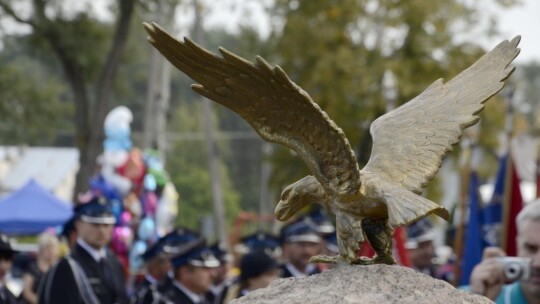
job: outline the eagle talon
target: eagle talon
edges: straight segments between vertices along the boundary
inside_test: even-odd
[[[394,259],[391,255],[386,255],[388,256],[376,256],[373,260],[375,265],[376,264],[383,264],[392,265],[396,264],[396,263]]]
[[[364,256],[360,256],[353,260],[350,264],[359,265],[371,265],[376,263],[375,260],[376,259],[369,258]]]
[[[319,255],[315,255],[317,256],[312,256],[309,261],[309,263],[329,263],[336,264],[338,261],[338,257],[340,256],[333,256]]]
[[[369,265],[382,263],[389,264],[396,264],[391,256],[390,258],[392,263],[386,257],[382,258],[377,257],[375,258],[370,258],[363,256],[357,257],[354,259],[349,261],[349,260],[339,255],[333,256],[321,255],[317,255],[310,258],[309,263],[327,263],[336,264],[340,262],[346,262],[347,264],[362,265]]]

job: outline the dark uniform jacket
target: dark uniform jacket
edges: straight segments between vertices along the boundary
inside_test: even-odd
[[[191,298],[179,288],[175,285],[173,284],[169,289],[165,291],[165,297],[171,301],[172,303],[179,304],[212,304],[212,302],[208,299],[203,297],[201,302],[196,302],[198,303],[193,302]]]
[[[154,302],[154,292],[155,286],[146,278],[145,277],[141,284],[137,286],[136,291],[134,295],[131,300],[131,304],[150,304]]]
[[[0,304],[17,304],[18,302],[18,300],[16,298],[7,287],[3,286],[4,287],[0,287]]]
[[[284,278],[295,277],[295,275],[287,268],[286,264],[284,264],[280,266],[281,272],[281,276],[279,277]],[[320,273],[320,270],[316,267],[313,268],[313,269],[306,274],[308,276]]]
[[[172,285],[172,280],[168,277],[164,282],[157,285],[153,284],[145,277],[141,284],[137,287],[135,295],[132,297],[131,302],[133,304],[162,304],[173,303],[164,295],[164,291]]]
[[[232,299],[235,299],[239,297],[239,291],[238,289],[240,285],[240,282],[239,277],[235,277],[227,281],[223,287],[217,295],[215,295],[213,302],[215,304],[225,304],[229,303]]]
[[[84,248],[77,244],[70,256],[80,267],[84,273],[91,289],[92,289],[100,304],[109,304],[118,303],[123,304],[128,302],[125,290],[125,280],[121,265],[112,252],[108,251],[105,258],[101,262],[97,262]],[[48,275],[46,280],[44,289],[40,297],[40,303],[54,304],[59,303],[84,303],[81,292],[84,292],[84,284],[80,284],[82,280],[77,280],[71,265],[67,258],[63,258],[57,265]]]

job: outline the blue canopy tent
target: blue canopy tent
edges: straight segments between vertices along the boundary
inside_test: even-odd
[[[40,233],[49,227],[55,227],[62,224],[72,216],[72,210],[70,204],[59,199],[32,179],[31,179],[19,190],[1,199],[0,200],[0,232],[10,235],[32,235]]]

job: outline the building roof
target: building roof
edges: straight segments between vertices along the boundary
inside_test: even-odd
[[[14,147],[0,146],[0,162],[9,162],[10,164],[7,168],[5,174],[0,177],[0,187],[3,193],[10,192],[20,189],[32,178],[46,189],[50,191],[54,189],[60,184],[65,181],[66,177],[76,171],[79,165],[79,151],[75,148],[51,147],[24,147],[18,148]]]

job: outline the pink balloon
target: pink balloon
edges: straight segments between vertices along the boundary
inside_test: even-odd
[[[126,226],[129,225],[132,219],[132,215],[129,211],[125,211],[123,212],[122,212],[120,221],[122,226]]]
[[[120,255],[124,255],[128,253],[128,249],[131,245],[133,238],[133,234],[130,228],[125,226],[119,226],[114,228],[113,235],[111,242],[111,246],[114,252]]]
[[[146,215],[149,216],[153,216],[155,215],[158,203],[158,198],[155,192],[148,192],[145,194],[144,203],[144,210]]]

